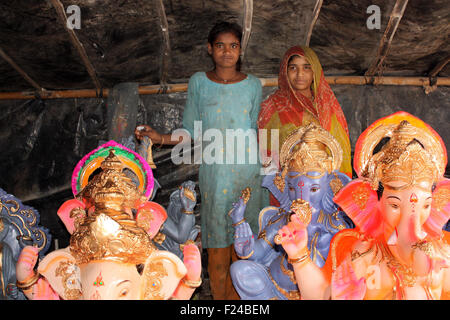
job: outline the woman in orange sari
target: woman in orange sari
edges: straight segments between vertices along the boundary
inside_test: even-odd
[[[346,120],[338,101],[325,79],[319,59],[313,50],[308,47],[294,46],[286,52],[281,63],[278,81],[278,90],[262,103],[258,119],[258,129],[267,129],[267,148],[261,147],[262,154],[272,158],[272,162],[278,164],[278,150],[273,150],[271,144],[271,129],[279,129],[279,146],[281,146],[288,134],[300,127],[313,122],[321,126],[329,132],[336,138],[343,150],[343,159],[340,171],[352,178],[351,155],[351,148]]]

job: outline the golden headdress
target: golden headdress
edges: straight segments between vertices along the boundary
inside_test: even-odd
[[[310,172],[317,172],[322,173],[318,176],[314,176],[311,178],[320,178],[325,172],[330,173],[335,170],[339,169],[342,161],[343,153],[341,147],[335,138],[327,131],[318,125],[311,123],[306,126],[301,127],[289,134],[282,146],[280,153],[280,163],[282,171],[281,176],[277,175],[274,181],[280,191],[284,191],[284,179],[288,171],[293,171],[297,172],[301,175],[306,175]]]
[[[368,128],[359,138],[355,148],[354,164],[355,170],[361,178],[367,179],[370,183],[373,190],[377,190],[380,182],[385,186],[394,181],[401,181],[407,183],[400,188],[405,188],[425,182],[430,185],[440,179],[444,175],[447,158],[444,145],[442,140],[433,129],[417,118],[405,112],[399,112],[388,117],[381,119]],[[380,151],[374,154],[374,150],[384,138],[390,138]]]
[[[146,198],[143,194],[128,176],[123,172],[126,167],[116,155],[114,149],[110,149],[109,154],[102,162],[100,166],[102,171],[91,179],[88,183],[77,195],[77,197],[82,198],[101,207],[111,207],[116,210],[121,210],[123,206],[131,208],[135,208],[138,204],[146,201]]]
[[[130,207],[142,200],[143,195],[131,181],[122,171],[124,167],[119,158],[114,155],[114,151],[112,149],[101,165],[102,171],[93,178],[80,193],[83,198],[91,200],[95,207],[95,211],[87,215],[84,220],[71,236],[70,243],[70,249],[78,264],[82,264],[97,260],[111,260],[137,264],[144,263],[146,259],[155,249],[147,232],[137,224],[130,213],[125,212],[125,206]]]

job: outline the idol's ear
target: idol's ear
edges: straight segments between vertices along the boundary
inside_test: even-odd
[[[328,175],[328,184],[332,191],[335,196],[344,186],[348,184],[351,180],[347,175],[339,171],[335,171]]]
[[[444,178],[437,184],[432,196],[431,212],[423,227],[425,232],[432,238],[439,238],[442,234],[442,230],[443,228],[450,218],[450,179],[446,179]]]
[[[75,199],[71,199],[63,203],[58,209],[57,214],[64,224],[68,232],[71,234],[75,231],[76,227],[76,223],[79,219],[83,219],[86,215],[85,208],[85,204],[80,201]]]
[[[357,179],[350,182],[337,193],[333,200],[350,218],[361,231],[371,237],[378,238],[383,235],[383,228],[385,225],[382,216],[378,207],[378,197],[377,192],[372,189],[369,183],[360,179]]]
[[[51,286],[54,291],[64,300],[78,300],[82,295],[80,277],[80,270],[76,263],[75,258],[71,255],[69,247],[64,249],[56,250],[47,255],[39,262],[38,271],[42,276],[44,276]]]
[[[186,275],[187,271],[185,266],[181,260],[177,256],[170,252],[157,250],[152,253],[147,259],[141,276],[140,299],[143,300],[166,300],[171,297],[178,286],[181,279]]]
[[[327,191],[323,194],[322,201],[322,207],[325,211],[330,212],[334,212],[339,206],[334,202],[333,198],[344,186],[348,184],[351,180],[347,175],[339,171],[335,171],[327,175]]]
[[[268,175],[265,175],[262,181],[262,186],[268,189],[277,200],[280,204],[281,208],[287,210],[285,211],[290,211],[291,200],[289,198],[287,178],[282,176],[278,174],[272,174]],[[277,181],[281,181],[279,180],[284,178],[283,183],[276,183]],[[283,187],[282,192],[278,186]]]
[[[138,225],[142,228],[149,234],[150,238],[153,238],[158,232],[164,222],[167,218],[167,212],[162,206],[155,202],[147,201],[142,205],[138,208],[136,216],[136,221]]]

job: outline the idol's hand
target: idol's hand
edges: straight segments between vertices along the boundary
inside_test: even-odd
[[[47,281],[44,278],[40,278],[42,279],[39,279],[33,291],[33,300],[60,300],[60,299],[59,295],[55,292]]]
[[[186,181],[181,184],[179,192],[180,192],[180,197],[182,206],[182,210],[186,211],[187,212],[191,212],[193,211],[196,204],[196,200],[195,183],[191,181]]]
[[[288,255],[290,259],[296,259],[298,258],[307,251],[307,242],[308,238],[306,226],[301,222],[297,215],[293,214],[290,222],[279,230],[275,240],[276,244],[281,244],[284,249]]]
[[[239,257],[245,257],[249,256],[252,252],[254,248],[254,236],[250,226],[247,222],[244,222],[235,227],[235,233],[234,238],[235,236],[234,246],[236,253]]]
[[[229,213],[230,218],[231,217],[233,225],[234,224],[236,224],[244,219],[244,215],[246,208],[246,204],[243,198],[241,196],[238,201],[239,202],[233,203],[233,208]]]
[[[19,281],[25,281],[35,274],[34,268],[37,262],[39,249],[33,246],[25,246],[22,250],[19,256],[18,261],[16,265],[16,279]]]
[[[435,250],[432,242],[430,241],[422,240],[412,245],[413,250],[412,259],[413,261],[412,268],[417,276],[425,276],[429,275],[431,271],[435,271],[437,273],[443,268],[450,268],[450,262],[448,258],[439,250]]]
[[[186,267],[187,271],[186,277],[188,279],[186,280],[197,281],[201,278],[201,259],[200,252],[196,245],[192,243],[185,245],[183,249],[183,257],[184,255],[183,261]]]
[[[355,273],[353,268],[349,259],[345,259],[336,269],[332,274],[332,300],[361,300],[364,298],[366,291],[366,283],[363,277],[358,280]]]
[[[244,221],[244,215],[246,207],[246,205],[249,200],[251,196],[251,189],[252,188],[248,187],[243,190],[242,189],[241,195],[237,203],[233,203],[233,209],[228,213],[231,218],[232,218],[233,226],[234,227],[240,224]]]

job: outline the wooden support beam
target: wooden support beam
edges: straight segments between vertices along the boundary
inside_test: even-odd
[[[24,79],[35,88],[40,92],[44,91],[44,89],[35,81],[21,68],[20,68],[10,56],[6,54],[2,48],[0,48],[0,56],[7,62],[20,74],[21,74]]]
[[[307,35],[306,34],[305,46],[309,46],[312,33],[314,27],[318,18],[321,8],[323,4],[323,0],[316,0],[316,3],[313,12],[312,17],[313,17],[309,27]]]
[[[67,27],[67,16],[63,4],[58,0],[50,0],[56,11],[59,19],[61,23],[69,34],[69,38],[73,45],[76,49],[92,80],[99,94],[101,90],[101,85],[99,80],[97,77],[96,72],[88,57],[86,52],[82,44],[79,40],[74,31],[74,30]]]
[[[436,77],[439,73],[450,61],[450,55],[449,55],[432,69],[429,73],[430,78],[432,78]]]
[[[382,77],[377,77],[374,81],[368,77],[362,76],[326,76],[326,81],[331,85],[379,85],[402,86],[418,86],[423,87],[429,84],[429,77],[402,77],[398,76]],[[437,79],[437,86],[450,86],[450,77],[442,77]]]
[[[375,60],[372,63],[364,75],[368,77],[373,77],[382,70],[382,66],[385,59],[388,54],[393,38],[396,32],[405,10],[409,0],[397,0],[391,13],[389,21],[382,38],[381,39]]]
[[[163,0],[155,0],[161,28],[163,40],[162,58],[161,63],[160,78],[160,82],[163,89],[163,94],[165,89],[168,82],[169,71],[170,63],[170,56],[171,50],[169,33],[169,29],[167,17],[165,11]]]
[[[252,24],[253,12],[253,0],[244,0],[244,13],[243,28],[243,32],[241,44],[241,60],[243,63],[245,53],[248,45],[249,40],[251,33]]]
[[[374,83],[371,79],[364,76],[326,76],[325,79],[331,85],[367,85],[371,84],[380,85],[411,86],[417,86],[424,87],[429,85],[429,77],[380,77],[376,78]],[[80,90],[47,90],[39,97],[42,99],[56,99],[79,98],[94,98],[98,97],[97,93],[95,89],[84,89]],[[0,92],[0,100],[12,100],[37,99],[33,92]],[[142,95],[162,94],[161,85],[144,85],[138,87],[138,93]],[[181,83],[177,84],[169,84],[165,93],[186,92],[188,87],[188,83]],[[260,78],[263,87],[274,87],[278,86],[278,77],[271,78]],[[450,77],[438,77],[435,82],[439,86],[450,86]],[[109,93],[109,89],[103,89],[103,96],[107,97]]]

